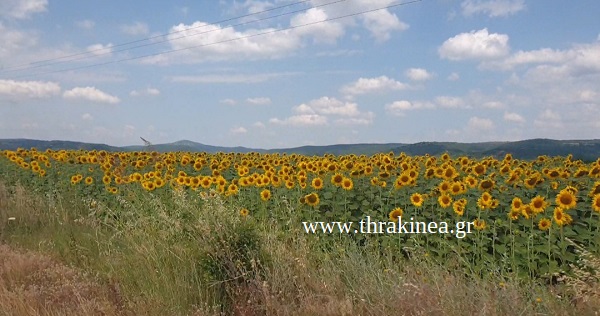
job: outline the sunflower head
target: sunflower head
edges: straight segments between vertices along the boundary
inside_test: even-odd
[[[389,219],[394,222],[397,222],[399,219],[403,214],[403,209],[399,207],[398,207],[394,209],[389,213]]]

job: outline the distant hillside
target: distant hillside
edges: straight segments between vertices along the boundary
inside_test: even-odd
[[[500,158],[510,152],[516,159],[534,159],[540,155],[557,156],[565,156],[571,153],[574,158],[586,161],[594,161],[600,157],[600,140],[565,140],[535,139],[511,142],[493,142],[471,143],[443,142],[423,142],[412,144],[393,143],[383,144],[340,144],[324,146],[304,146],[292,148],[274,149],[267,150],[242,147],[224,147],[207,145],[187,140],[149,146],[131,146],[117,147],[104,144],[96,144],[56,140],[48,141],[25,139],[0,139],[0,150],[35,147],[39,150],[50,148],[56,150],[60,149],[75,150],[79,149],[90,150],[125,151],[137,151],[152,150],[160,152],[181,151],[214,153],[219,152],[229,152],[294,153],[308,155],[317,155],[332,154],[336,155],[353,154],[371,155],[380,152],[391,152],[398,153],[403,152],[409,155],[439,155],[446,152],[454,156],[462,155],[476,157],[492,156]]]

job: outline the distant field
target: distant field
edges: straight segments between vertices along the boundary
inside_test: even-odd
[[[414,156],[389,152],[372,154],[314,155],[271,153],[230,153],[79,150],[21,149],[1,151],[0,170],[4,195],[0,201],[0,240],[53,253],[69,262],[112,278],[123,278],[127,294],[142,290],[144,303],[164,294],[188,308],[202,309],[204,313],[235,310],[240,314],[279,308],[282,301],[309,297],[308,293],[326,291],[295,264],[318,266],[335,258],[356,272],[360,264],[373,265],[374,273],[406,273],[399,266],[427,262],[439,277],[449,267],[453,276],[477,282],[493,278],[489,291],[513,282],[517,294],[523,281],[540,285],[539,295],[521,299],[525,310],[560,314],[575,307],[549,296],[547,286],[576,284],[580,290],[598,283],[600,243],[600,159],[589,162],[574,159],[572,155],[516,159],[510,154],[477,158],[447,154]],[[385,295],[359,292],[354,283],[328,275],[349,293],[329,293],[336,310],[347,308],[350,314],[378,310],[384,313],[392,306],[361,303],[365,295]],[[397,222],[435,223],[435,232],[419,233],[397,230]],[[367,216],[388,228],[378,234],[357,229]],[[272,293],[255,282],[272,282],[273,273],[293,280],[279,280],[282,293]],[[294,246],[319,254],[280,258]],[[309,233],[307,223],[338,223],[329,233],[321,226]],[[139,271],[123,271],[137,256],[144,258]],[[295,275],[282,275],[277,266],[298,269]],[[570,293],[571,297],[597,298],[598,293]],[[306,293],[288,293],[297,281]],[[118,262],[94,262],[105,256],[123,259]],[[339,232],[340,225],[355,223],[347,232]],[[458,237],[456,223],[461,223],[464,234]],[[382,281],[371,288],[393,286]],[[508,305],[496,311],[510,313]],[[171,283],[167,288],[156,288],[164,282]],[[133,301],[128,308],[140,308]],[[194,306],[202,301],[208,306]],[[253,303],[239,304],[240,299]]]

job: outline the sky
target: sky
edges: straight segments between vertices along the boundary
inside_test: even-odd
[[[265,149],[348,143],[413,143],[427,141],[473,142],[521,140],[535,138],[570,139],[600,139],[600,1],[516,0],[347,0],[271,1],[247,0],[226,1],[0,0],[0,138],[24,138],[80,141],[113,145],[143,145],[140,136],[156,144],[187,140],[218,146],[240,146]]]

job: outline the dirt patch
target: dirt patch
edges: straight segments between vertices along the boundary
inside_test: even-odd
[[[57,262],[48,256],[30,251],[17,250],[4,244],[0,244],[0,315],[121,315],[125,314],[122,298],[117,284],[104,284],[94,277],[86,274],[76,269]]]

